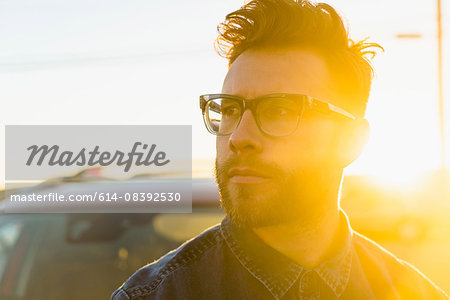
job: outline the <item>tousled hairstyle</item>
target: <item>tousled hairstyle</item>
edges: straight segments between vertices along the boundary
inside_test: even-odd
[[[337,84],[340,94],[347,100],[344,107],[358,116],[364,116],[374,73],[370,60],[374,57],[378,49],[384,50],[381,46],[375,43],[369,43],[364,40],[356,42],[349,38],[348,31],[342,19],[333,7],[324,3],[313,3],[307,0],[254,0],[247,3],[239,9],[227,15],[225,21],[218,25],[219,35],[215,42],[216,51],[222,56],[227,58],[230,66],[240,54],[249,49],[276,49],[294,47],[311,49],[321,55],[326,61]]]

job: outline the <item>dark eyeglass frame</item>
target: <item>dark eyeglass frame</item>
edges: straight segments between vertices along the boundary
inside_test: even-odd
[[[300,120],[305,109],[310,109],[326,115],[342,117],[354,120],[357,118],[347,111],[339,107],[325,101],[320,100],[307,95],[301,94],[279,93],[274,93],[257,97],[253,99],[246,99],[238,96],[226,94],[206,94],[200,96],[200,108],[202,109],[203,119],[207,130],[214,135],[223,136],[231,135],[239,125],[242,119],[242,116],[246,109],[250,109],[260,130],[264,133],[271,136],[288,136],[297,130]],[[294,100],[299,107],[299,113],[296,125],[292,132],[281,135],[274,135],[264,130],[256,113],[256,107],[261,100],[269,99],[271,98],[284,98]],[[206,109],[208,102],[212,101],[217,99],[228,99],[237,100],[240,106],[241,114],[236,126],[232,132],[223,134],[224,133],[215,132],[209,124],[208,118],[206,114]]]

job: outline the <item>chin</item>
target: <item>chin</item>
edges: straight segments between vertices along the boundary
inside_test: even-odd
[[[247,228],[254,228],[279,225],[296,218],[297,214],[288,205],[281,203],[281,198],[275,195],[269,191],[255,190],[251,188],[244,188],[232,186],[221,192],[221,204],[227,214],[236,226]]]

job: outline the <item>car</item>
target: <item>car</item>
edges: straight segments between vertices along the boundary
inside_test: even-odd
[[[210,227],[220,222],[224,215],[220,207],[218,190],[212,178],[192,179],[192,213],[50,213],[4,213],[0,215],[0,299],[10,300],[41,299],[109,299],[110,295],[138,269],[153,261]],[[77,181],[79,193],[83,192],[84,184],[78,175],[60,180],[58,185],[52,179],[52,187],[63,187]],[[4,211],[8,209],[8,203],[6,198],[1,206]],[[45,183],[28,190],[48,188]],[[174,179],[165,179],[169,182]]]
[[[427,241],[448,240],[450,233],[448,222],[448,215],[450,211],[450,190],[447,185],[450,180],[450,174],[431,173],[422,175],[416,183],[404,187],[389,186],[369,176],[353,175],[345,175],[341,196],[341,206],[348,214],[353,228],[359,232],[382,244],[386,241],[401,243],[411,245]],[[447,187],[442,189],[441,183]]]

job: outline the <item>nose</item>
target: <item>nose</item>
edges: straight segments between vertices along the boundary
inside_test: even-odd
[[[261,152],[262,148],[262,144],[263,134],[260,130],[252,113],[249,109],[244,111],[241,120],[238,126],[231,135],[229,139],[229,148],[235,153],[243,151],[248,151]]]

